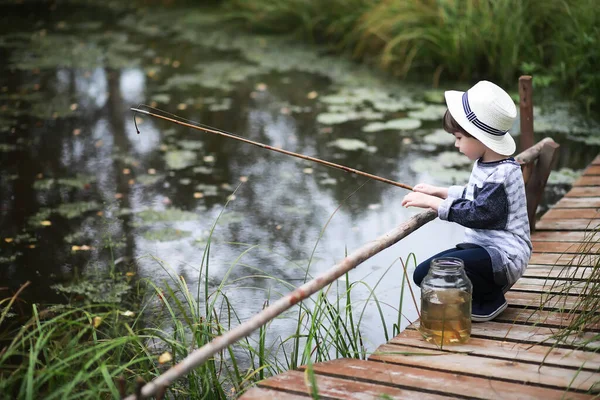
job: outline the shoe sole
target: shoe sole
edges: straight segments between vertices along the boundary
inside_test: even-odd
[[[497,309],[492,313],[488,315],[476,315],[472,314],[471,316],[471,320],[475,322],[485,322],[493,320],[495,318],[506,309],[508,305],[506,301],[504,304]]]

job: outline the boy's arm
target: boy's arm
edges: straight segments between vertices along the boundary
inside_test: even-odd
[[[476,188],[473,201],[462,198],[451,198],[450,196],[439,205],[438,210],[438,215],[442,219],[458,223],[468,228],[481,229],[503,229],[508,221],[509,205],[506,189],[506,176],[502,173],[497,171],[491,175],[483,183],[481,188]]]
[[[454,199],[463,198],[466,190],[466,186],[454,185],[446,189],[446,197],[444,197],[444,199],[449,197],[450,198]]]

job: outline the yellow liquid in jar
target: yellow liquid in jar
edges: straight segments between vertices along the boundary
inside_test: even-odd
[[[422,298],[421,307],[420,331],[427,341],[440,345],[444,345],[465,343],[469,339],[471,331],[471,295],[461,290],[451,289],[429,293]]]

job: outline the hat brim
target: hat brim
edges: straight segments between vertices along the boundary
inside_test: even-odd
[[[516,149],[516,144],[509,132],[501,136],[490,135],[476,126],[468,120],[464,111],[462,103],[462,97],[464,92],[458,91],[445,91],[445,98],[448,109],[450,113],[455,120],[464,130],[484,144],[486,147],[499,154],[507,156],[513,155]]]

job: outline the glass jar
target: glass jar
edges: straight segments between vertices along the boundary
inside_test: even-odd
[[[463,261],[457,258],[449,257],[441,257],[432,260],[427,274],[421,284],[421,306],[420,331],[427,341],[441,345],[465,343],[469,339],[471,332],[471,316],[472,284],[466,274]]]

